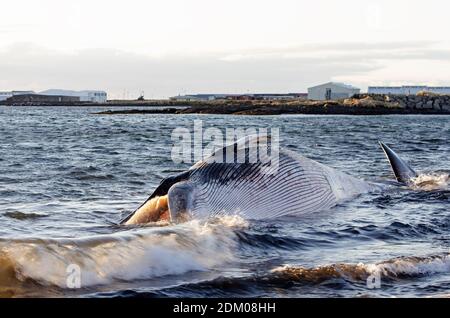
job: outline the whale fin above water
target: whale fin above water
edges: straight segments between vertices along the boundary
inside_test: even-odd
[[[390,148],[380,141],[379,143],[383,150],[386,156],[390,163],[392,169],[398,182],[404,183],[406,184],[410,183],[412,179],[417,177],[418,175],[403,159]]]

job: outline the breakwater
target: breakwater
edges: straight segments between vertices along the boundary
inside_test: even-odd
[[[394,105],[399,108],[407,110],[419,110],[443,112],[450,112],[450,95],[419,94],[417,95],[373,95],[363,94],[355,96],[355,99],[362,99],[369,98],[374,101],[384,103],[388,103]]]
[[[450,96],[434,96],[428,95],[406,96],[398,96],[376,95],[360,94],[347,99],[328,101],[295,100],[273,101],[262,100],[242,101],[236,101],[222,100],[184,103],[185,108],[181,109],[174,109],[168,107],[173,106],[172,102],[159,110],[125,110],[101,112],[97,114],[109,114],[164,113],[187,114],[221,114],[244,115],[271,115],[294,114],[367,115],[406,114],[450,114]],[[164,103],[159,103],[158,106],[164,106]],[[126,106],[135,106],[130,104]]]
[[[157,107],[160,109],[144,110],[123,110],[102,112],[101,114],[129,113],[133,114],[140,113],[164,113],[187,114],[191,113],[204,114],[262,115],[297,114],[338,114],[361,115],[406,114],[450,114],[450,95],[433,95],[429,94],[409,95],[379,95],[359,94],[347,99],[322,101],[300,100],[248,100],[244,101],[230,100],[196,101],[186,102],[166,100],[122,101],[110,101],[101,104],[73,102],[37,104],[26,103],[22,104],[12,104],[8,106],[78,106],[101,107]]]
[[[267,115],[290,114],[321,114],[366,115],[403,114],[450,114],[450,96],[434,96],[428,95],[406,96],[398,96],[376,95],[360,94],[347,99],[339,100],[320,101],[302,100],[270,101],[247,101],[243,102],[215,103],[196,104],[178,112],[179,113],[224,114],[245,115]]]

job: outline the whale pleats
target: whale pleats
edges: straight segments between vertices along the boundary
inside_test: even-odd
[[[282,151],[276,162],[265,163],[261,162],[251,163],[208,163],[198,164],[196,169],[192,171],[189,180],[193,187],[193,205],[190,212],[193,217],[202,217],[226,214],[236,214],[245,218],[256,219],[274,218],[286,215],[302,214],[320,210],[328,209],[336,205],[338,201],[328,180],[326,170],[322,169],[321,165],[303,157],[293,158],[288,152]]]

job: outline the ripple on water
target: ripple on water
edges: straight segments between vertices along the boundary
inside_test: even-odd
[[[268,117],[210,116],[179,116],[171,115],[103,117],[92,115],[99,108],[8,108],[0,106],[0,152],[0,221],[0,296],[35,295],[61,296],[75,295],[64,287],[66,264],[77,263],[83,268],[85,287],[74,294],[102,297],[119,296],[200,296],[308,296],[434,296],[448,293],[448,251],[450,244],[449,190],[448,185],[449,116],[272,116]],[[302,154],[356,176],[389,184],[390,190],[363,196],[329,211],[303,217],[252,222],[220,221],[215,223],[165,227],[123,228],[114,224],[125,214],[135,209],[164,177],[186,169],[190,164],[176,164],[171,160],[172,130],[181,127],[192,129],[193,119],[202,119],[204,127],[280,128],[282,144]],[[412,189],[396,184],[378,143],[379,138],[391,145],[420,173]],[[383,279],[382,290],[366,290],[365,279],[373,269],[380,269]]]

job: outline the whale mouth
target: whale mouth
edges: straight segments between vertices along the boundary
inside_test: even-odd
[[[170,222],[171,220],[169,209],[169,204],[168,195],[164,195],[155,197],[149,200],[138,209],[134,214],[124,225],[133,225],[150,223],[159,222],[164,222],[162,221]]]

